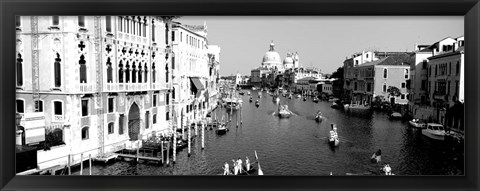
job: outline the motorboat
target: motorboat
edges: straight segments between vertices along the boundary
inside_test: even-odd
[[[249,102],[253,102],[253,100],[252,96],[250,96],[249,101]]]
[[[389,117],[391,119],[401,119],[402,117],[402,115],[401,114],[397,112],[394,112],[390,114]]]
[[[244,92],[239,92],[239,95],[244,95]]]
[[[254,91],[258,89],[256,87],[252,87],[251,90],[255,90]]]
[[[256,107],[259,107],[260,105],[259,100],[256,100],[256,104],[255,102]]]
[[[250,90],[249,92],[248,90],[247,95],[251,95]]]
[[[227,130],[228,132],[228,127],[227,129],[226,124],[222,123],[220,123],[220,124],[216,131],[217,134],[220,135],[226,134]]]
[[[289,94],[289,97],[287,98],[292,99],[293,95],[292,97],[292,94]]]
[[[445,138],[446,133],[444,129],[443,125],[434,123],[427,123],[425,129],[422,129],[422,134],[432,139],[439,140],[444,140]]]
[[[409,121],[409,125],[415,127],[415,128],[419,128],[423,129],[426,128],[426,124],[420,120],[418,119],[413,119]]]
[[[340,102],[342,101],[338,100],[334,102],[333,101],[331,108],[336,109],[343,109],[344,107],[344,105]]]
[[[306,101],[307,99],[304,95],[303,101]]]
[[[280,118],[287,118],[291,116],[291,112],[288,110],[288,106],[286,105],[282,106],[279,109],[278,113]]]
[[[320,100],[316,97],[314,97],[313,100],[313,102],[318,103],[319,101]]]
[[[297,93],[296,98],[301,98],[301,96],[302,95],[298,94]]]

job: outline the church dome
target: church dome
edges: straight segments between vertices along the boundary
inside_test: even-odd
[[[293,59],[291,57],[287,57],[285,58],[283,63],[285,64],[283,65],[288,64],[293,64]]]
[[[267,52],[265,54],[262,61],[262,66],[269,67],[273,67],[281,65],[282,62],[281,61],[280,55],[274,50],[274,46],[273,41],[270,45],[270,50]]]

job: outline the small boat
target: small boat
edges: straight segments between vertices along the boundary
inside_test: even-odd
[[[236,99],[227,99],[226,102],[226,107],[227,111],[232,110],[238,110],[240,107],[240,101]]]
[[[258,97],[259,98],[263,97],[259,94]]]
[[[379,149],[378,151],[373,154],[370,160],[372,163],[379,163],[381,160],[381,150]]]
[[[249,92],[248,90],[247,95],[251,95],[250,90]]]
[[[422,134],[432,139],[439,140],[444,140],[445,138],[446,133],[444,129],[443,125],[434,123],[427,123],[426,128],[424,129],[422,129]]]
[[[253,102],[253,99],[250,95],[249,102]]]
[[[340,99],[333,97],[331,97],[327,100],[330,102],[335,102],[339,100]]]
[[[315,120],[318,122],[322,121],[323,119],[322,113],[320,112],[318,112],[315,117]]]
[[[427,127],[426,126],[425,123],[421,121],[418,119],[411,119],[413,120],[409,121],[409,125],[415,127],[415,128],[419,128],[423,129]]]
[[[394,112],[390,114],[389,117],[391,119],[401,119],[402,117],[402,115],[401,114],[397,112]]]
[[[305,97],[304,96],[303,101],[306,101],[308,99]]]
[[[289,94],[289,97],[287,98],[292,99],[293,95],[292,97],[292,94]]]
[[[288,112],[288,107],[287,105],[283,105],[285,106],[282,106],[279,108],[279,112],[278,113],[280,118],[287,118],[291,116],[291,112],[289,110]]]
[[[259,104],[259,100],[256,100],[256,104],[255,102],[256,107],[259,107],[260,103]]]
[[[239,95],[244,95],[244,92],[239,92]]]
[[[302,95],[298,94],[297,93],[296,98],[301,98],[301,96]]]
[[[228,128],[226,128],[226,124],[222,124],[224,123],[220,124],[217,130],[216,131],[217,134],[220,135],[221,135],[225,134],[228,130]]]
[[[344,105],[339,101],[335,101],[337,102],[333,102],[331,108],[336,109],[343,109]]]
[[[318,103],[319,101],[320,100],[316,97],[314,97],[313,100],[313,102]]]
[[[258,89],[256,87],[252,87],[251,90],[255,90],[254,91]]]
[[[335,147],[339,145],[339,140],[336,127],[337,126],[333,125],[333,131],[332,129],[329,133],[328,142],[330,146]]]

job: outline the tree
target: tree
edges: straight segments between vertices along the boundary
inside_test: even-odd
[[[335,78],[339,79],[343,79],[343,75],[344,71],[343,67],[339,67],[335,72],[334,71],[330,77],[330,79]]]
[[[397,97],[401,95],[401,93],[400,89],[394,86],[389,86],[387,90],[387,92],[388,92],[390,96],[394,96]]]

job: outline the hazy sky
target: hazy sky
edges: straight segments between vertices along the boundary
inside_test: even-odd
[[[275,49],[280,55],[283,62],[287,52],[298,52],[301,65],[317,67],[324,73],[331,73],[341,66],[346,57],[363,50],[396,51],[412,51],[415,44],[431,44],[449,36],[455,38],[464,35],[464,22],[462,16],[446,17],[406,16],[402,17],[384,16],[336,16],[271,16],[267,17],[253,16],[234,17],[230,16],[188,16],[176,20],[182,23],[192,25],[202,25],[206,21],[208,28],[208,43],[221,46],[220,61],[221,75],[230,75],[238,72],[244,75],[250,75],[250,70],[260,66],[264,54],[268,51],[271,40],[275,43]]]

